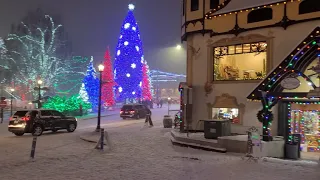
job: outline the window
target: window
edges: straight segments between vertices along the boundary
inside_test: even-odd
[[[199,0],[191,0],[191,11],[195,11],[199,10]]]
[[[50,110],[45,110],[41,111],[41,116],[52,116],[52,114]]]
[[[216,9],[219,5],[220,4],[219,0],[210,0],[210,9]]]
[[[182,0],[182,14],[184,17],[185,13],[185,0]]]
[[[320,1],[318,0],[306,0],[302,1],[299,5],[299,14],[304,14],[309,13],[316,12],[320,11]]]
[[[240,124],[239,115],[239,109],[237,108],[212,108],[212,113],[213,117],[211,118],[216,119],[231,120],[232,122],[232,123],[236,124]]]
[[[249,11],[247,22],[249,23],[253,23],[262,21],[271,20],[273,17],[273,13],[271,8],[264,8],[262,9],[254,10],[250,12]]]
[[[214,47],[214,81],[239,80],[258,80],[263,79],[266,75],[266,71],[267,46],[267,42],[259,42],[255,43],[250,43],[233,45],[222,47]]]
[[[57,116],[62,117],[63,115],[63,114],[57,111],[52,111],[53,116]]]
[[[21,117],[25,116],[28,112],[29,111],[18,111],[13,115],[16,116]]]

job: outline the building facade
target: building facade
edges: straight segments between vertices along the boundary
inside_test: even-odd
[[[263,109],[261,102],[268,98],[274,98],[266,106],[270,105],[268,110],[272,110],[273,120],[269,130],[272,135],[280,135],[287,136],[291,133],[300,133],[307,136],[303,129],[313,124],[308,136],[316,141],[320,141],[320,106],[318,97],[307,97],[308,93],[317,94],[317,89],[320,85],[319,69],[320,65],[319,31],[320,23],[320,0],[314,0],[184,0],[182,4],[182,39],[187,45],[187,85],[192,88],[192,112],[190,129],[197,130],[203,130],[203,125],[200,120],[209,119],[231,119],[233,123],[231,129],[232,133],[245,134],[249,127],[255,126],[262,130],[262,125],[258,120],[257,113]],[[320,143],[313,146],[320,151]],[[302,121],[307,121],[312,124],[305,125]],[[284,110],[291,106],[293,111]],[[300,126],[294,130],[290,126]]]

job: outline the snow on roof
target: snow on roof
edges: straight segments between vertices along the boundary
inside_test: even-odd
[[[222,14],[240,10],[249,8],[261,6],[276,3],[281,2],[285,2],[285,0],[231,0],[225,7],[218,11],[213,14],[214,15]]]

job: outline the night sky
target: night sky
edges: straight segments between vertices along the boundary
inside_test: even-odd
[[[137,0],[133,1],[125,0],[0,0],[0,36],[5,38],[10,30],[10,25],[13,23],[17,24],[29,12],[41,7],[47,14],[60,17],[64,29],[72,43],[72,49],[75,55],[89,56],[93,55],[97,63],[102,60],[107,46],[110,46],[110,50],[113,56],[115,53],[115,47],[117,43],[122,23],[127,13],[129,3],[133,3],[136,7],[134,13],[139,26],[144,49],[145,57],[152,69],[158,69],[171,72],[180,73],[185,73],[185,51],[177,51],[174,47],[180,43],[181,11],[180,0]]]

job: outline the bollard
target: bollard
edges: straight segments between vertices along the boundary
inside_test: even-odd
[[[100,147],[102,151],[104,148],[104,128],[101,128],[100,134],[101,132],[100,142],[100,146],[102,147]]]
[[[36,146],[37,138],[37,136],[34,136],[33,138],[31,151],[30,158],[34,159]]]

